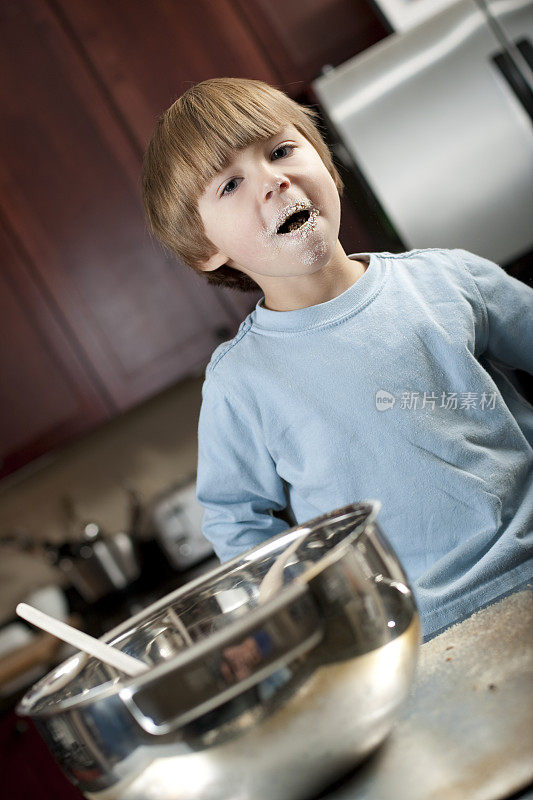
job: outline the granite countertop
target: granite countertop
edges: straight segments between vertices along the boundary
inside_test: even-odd
[[[527,590],[516,593],[481,611],[421,646],[416,678],[396,725],[387,741],[355,773],[321,796],[322,800],[468,800],[494,800],[508,797],[531,786],[533,779],[533,599],[533,592]],[[521,797],[533,797],[531,792]]]

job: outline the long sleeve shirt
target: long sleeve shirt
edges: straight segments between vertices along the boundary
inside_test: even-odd
[[[382,504],[377,521],[395,550],[413,586],[426,637],[526,581],[532,572],[533,510],[533,408],[521,394],[509,370],[533,371],[533,291],[490,261],[463,250],[425,249],[401,253],[358,253],[349,257],[368,262],[367,270],[349,289],[328,302],[280,313],[264,308],[263,297],[242,323],[234,339],[217,347],[206,370],[199,426],[197,496],[204,509],[203,532],[223,562],[285,530],[289,524],[275,514],[288,507],[297,524],[356,501],[378,498]]]

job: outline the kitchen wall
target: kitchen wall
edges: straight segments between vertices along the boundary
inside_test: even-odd
[[[26,531],[36,539],[63,540],[66,532],[61,500],[66,493],[73,498],[77,511],[82,518],[97,520],[105,530],[115,531],[125,528],[128,518],[127,496],[120,486],[121,481],[126,480],[139,491],[143,500],[148,501],[164,488],[194,473],[197,455],[197,424],[201,401],[202,375],[189,378],[133,410],[112,421],[84,438],[45,458],[0,484],[0,537],[13,530]],[[13,616],[15,606],[29,591],[59,579],[54,571],[35,557],[5,546],[0,548],[0,623]]]

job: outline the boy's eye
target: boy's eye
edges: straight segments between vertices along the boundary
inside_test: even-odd
[[[284,144],[277,147],[272,152],[270,156],[271,160],[277,160],[288,157],[297,146],[293,144]],[[226,196],[235,192],[242,179],[243,178],[234,178],[226,183],[220,194],[221,197]]]
[[[294,149],[295,145],[285,144],[279,146],[272,152],[271,157],[272,160],[278,160],[279,158],[283,158],[287,157],[290,153]]]
[[[235,191],[238,185],[238,183],[240,179],[231,179],[224,187],[221,196],[228,194],[229,194]]]

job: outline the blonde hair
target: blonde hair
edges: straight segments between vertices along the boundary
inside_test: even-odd
[[[300,105],[280,91],[261,81],[238,78],[214,78],[194,85],[175,101],[159,119],[144,158],[142,173],[142,192],[144,208],[150,231],[181,260],[196,271],[205,275],[210,283],[248,291],[257,290],[257,284],[242,272],[226,265],[204,274],[199,266],[216,251],[206,236],[198,209],[198,199],[216,174],[230,163],[236,151],[274,135],[287,124],[293,124],[318,152],[341,194],[343,185],[315,121],[317,114],[314,110]]]

